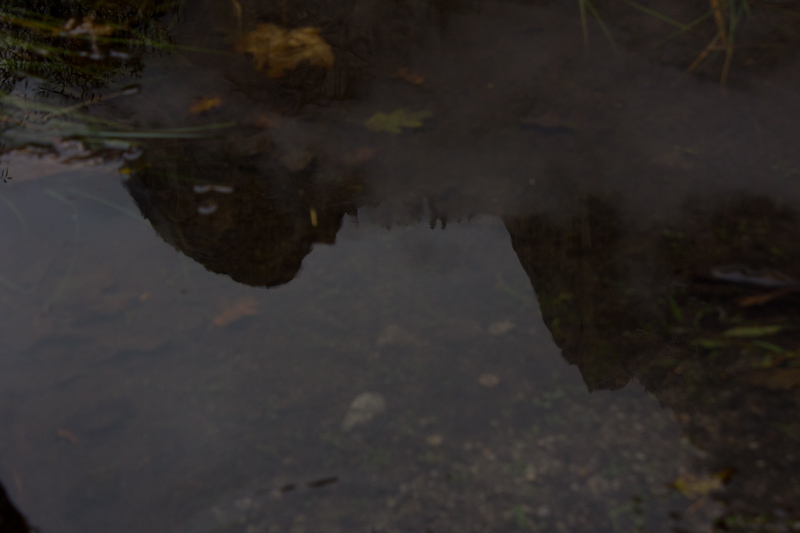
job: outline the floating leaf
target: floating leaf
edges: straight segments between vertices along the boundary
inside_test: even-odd
[[[766,326],[744,326],[731,328],[722,334],[727,337],[744,338],[752,338],[772,335],[778,333],[784,329],[784,327],[780,325],[770,325]]]
[[[266,70],[268,76],[274,78],[282,77],[286,72],[296,69],[301,63],[306,62],[312,65],[330,68],[334,65],[334,58],[331,46],[320,37],[318,28],[306,27],[288,30],[273,24],[260,24],[256,29],[246,34],[236,45],[236,51],[253,54],[257,70]]]
[[[365,126],[372,131],[380,131],[395,134],[400,134],[404,128],[409,129],[419,128],[424,125],[424,121],[433,115],[428,110],[413,112],[401,108],[389,114],[385,113],[377,113],[371,117],[365,122]]]

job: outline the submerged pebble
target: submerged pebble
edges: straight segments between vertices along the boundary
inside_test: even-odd
[[[386,411],[386,401],[380,394],[372,392],[365,392],[355,398],[351,404],[346,414],[342,423],[342,430],[349,431],[356,427],[367,423]]]

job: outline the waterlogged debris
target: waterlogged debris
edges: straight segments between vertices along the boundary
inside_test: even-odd
[[[325,477],[307,482],[306,486],[309,488],[318,488],[333,484],[338,482],[338,476],[331,476]]]
[[[425,81],[425,77],[417,73],[413,72],[406,68],[401,68],[396,71],[392,77],[396,79],[400,79],[407,82],[417,85],[422,85]]]
[[[740,265],[729,265],[715,268],[711,270],[711,278],[717,281],[728,283],[749,285],[758,287],[776,289],[790,287],[796,287],[799,283],[789,276],[781,272],[774,270],[758,270]]]
[[[222,102],[221,98],[217,97],[212,98],[200,98],[195,101],[189,109],[189,113],[195,115],[202,113],[221,106]]]
[[[57,436],[68,441],[73,444],[76,444],[78,441],[78,437],[72,432],[66,429],[60,428],[56,430]]]
[[[768,325],[766,326],[743,326],[731,328],[723,333],[723,336],[735,338],[754,338],[772,335],[783,331],[784,327],[781,325]]]
[[[246,296],[231,303],[223,301],[221,305],[221,312],[213,318],[213,324],[218,327],[225,327],[243,318],[254,315],[258,313],[258,301],[252,296]]]
[[[707,350],[715,350],[723,348],[729,345],[724,341],[716,339],[698,339],[694,341],[696,345]]]
[[[755,373],[749,381],[754,385],[765,387],[774,390],[788,390],[800,386],[800,368],[790,368],[786,369],[777,369]]]
[[[493,323],[488,327],[488,331],[489,335],[496,336],[500,336],[504,335],[508,333],[515,328],[514,323],[508,320]]]
[[[426,438],[426,443],[431,446],[435,447],[439,446],[443,443],[444,439],[443,435],[435,434],[431,435]]]
[[[198,206],[197,210],[198,214],[207,216],[215,213],[218,209],[218,205],[213,202],[208,202]]]
[[[205,193],[215,192],[223,194],[229,194],[233,193],[234,189],[233,187],[224,185],[198,184],[194,184],[192,189],[195,194],[207,194]]]
[[[732,469],[728,469],[708,476],[695,476],[690,474],[685,476],[680,477],[673,482],[669,486],[689,498],[698,498],[706,496],[715,491],[722,489],[724,485],[731,477],[734,473]]]
[[[561,133],[573,133],[579,129],[575,124],[552,112],[548,112],[541,115],[530,117],[526,117],[520,118],[519,123],[521,127],[534,130],[540,133],[548,134]]]
[[[100,24],[96,23],[94,17],[89,16],[80,22],[76,18],[72,18],[67,21],[58,33],[62,35],[66,35],[75,36],[79,35],[100,36],[109,36],[115,31],[113,26],[105,24]]]
[[[106,24],[100,24],[96,23],[94,17],[88,15],[80,24],[76,18],[70,18],[58,32],[59,35],[72,36],[88,36],[91,40],[92,53],[90,57],[95,60],[102,59],[103,55],[100,50],[97,41],[98,37],[104,37],[112,35],[116,30],[113,26]]]
[[[320,37],[318,28],[306,27],[288,30],[273,24],[260,24],[256,29],[246,34],[236,45],[237,51],[252,54],[254,58],[256,69],[262,71],[266,69],[267,75],[272,78],[278,78],[284,76],[286,72],[294,70],[302,63],[328,68],[332,67],[334,63],[334,56],[330,45]]]
[[[377,346],[381,347],[389,345],[406,346],[412,346],[421,344],[416,337],[400,326],[396,324],[390,324],[383,329],[379,335],[377,341]]]
[[[432,113],[426,110],[414,112],[402,108],[390,113],[376,113],[365,122],[365,126],[372,131],[384,132],[394,134],[400,134],[405,129],[414,129],[423,127],[426,120],[432,117]]]
[[[350,431],[356,427],[367,423],[386,411],[386,401],[380,394],[372,392],[365,392],[354,399],[345,415],[342,425],[343,431]]]
[[[342,162],[347,165],[358,165],[367,162],[374,158],[376,151],[374,148],[366,147],[361,147],[346,153],[342,157]]]
[[[797,287],[790,286],[769,292],[769,293],[744,297],[738,300],[738,305],[741,307],[748,307],[764,305],[778,299],[798,291]]]
[[[292,172],[300,172],[308,168],[315,159],[314,153],[306,149],[297,149],[299,150],[294,150],[282,156],[280,160],[286,169]]]
[[[488,388],[494,388],[499,384],[500,380],[498,376],[489,373],[485,373],[480,376],[478,382],[482,386]]]

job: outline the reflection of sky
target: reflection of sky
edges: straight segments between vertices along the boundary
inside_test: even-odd
[[[171,249],[149,227],[124,212],[135,209],[113,173],[96,172],[24,181],[0,191],[25,221],[26,229],[8,207],[0,206],[1,275],[17,287],[2,287],[0,383],[4,440],[0,474],[19,505],[43,531],[150,531],[205,530],[214,504],[236,518],[231,498],[244,494],[263,505],[248,510],[253,521],[275,521],[287,529],[301,513],[318,523],[361,527],[378,520],[410,521],[406,507],[387,507],[387,498],[405,502],[400,485],[416,486],[431,475],[429,504],[443,508],[460,493],[469,499],[494,486],[507,486],[506,500],[496,504],[498,517],[515,507],[524,519],[555,523],[577,508],[585,521],[595,513],[608,521],[607,506],[625,508],[632,494],[641,494],[670,480],[687,458],[678,443],[679,433],[666,412],[634,385],[620,392],[588,395],[577,370],[565,365],[542,322],[532,290],[501,221],[488,217],[431,231],[425,224],[388,230],[370,223],[366,210],[358,224],[348,219],[333,246],[317,245],[292,283],[270,290],[246,287],[209,272]],[[383,395],[388,412],[349,434],[340,429],[349,402],[366,390]],[[329,475],[340,477],[337,486],[316,499],[303,492],[276,505],[268,494],[282,483],[301,483]],[[453,489],[431,471],[463,468],[466,485]],[[214,318],[245,301],[248,310],[226,327],[214,326]],[[641,450],[641,442],[658,437],[660,445]],[[332,501],[344,510],[340,516],[325,509]],[[348,511],[359,500],[362,512]]]

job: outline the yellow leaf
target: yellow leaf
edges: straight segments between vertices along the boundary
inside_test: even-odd
[[[365,126],[372,131],[381,131],[393,134],[397,134],[401,133],[403,129],[419,128],[424,125],[424,121],[433,115],[428,111],[410,112],[405,109],[399,109],[389,114],[383,113],[377,113],[371,117],[365,122]]]
[[[254,55],[256,70],[266,70],[268,76],[274,78],[282,77],[288,71],[296,69],[301,63],[306,62],[312,65],[330,68],[334,65],[334,58],[331,46],[320,37],[318,28],[307,27],[288,30],[273,24],[260,24],[256,29],[246,34],[236,45],[237,51]]]
[[[732,469],[727,469],[708,476],[698,477],[690,474],[679,478],[673,482],[670,486],[689,498],[696,498],[706,496],[712,492],[722,489],[724,483],[728,481],[734,472]]]
[[[195,101],[189,110],[189,114],[199,114],[214,108],[221,106],[222,102],[221,98],[217,97],[213,98],[201,98]]]

